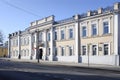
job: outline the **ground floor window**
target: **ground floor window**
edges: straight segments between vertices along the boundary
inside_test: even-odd
[[[82,55],[86,55],[86,46],[82,46]]]
[[[55,46],[55,54],[53,55],[57,56],[57,48]]]
[[[97,55],[97,45],[92,45],[92,55]]]
[[[73,47],[71,45],[69,48],[69,56],[72,56],[73,54]]]
[[[50,56],[50,48],[48,48],[47,56]]]
[[[109,47],[108,49],[109,45],[108,44],[104,44],[104,55],[108,55],[109,51]]]
[[[64,56],[65,54],[65,52],[64,47],[61,47],[61,52],[62,52],[61,56]]]

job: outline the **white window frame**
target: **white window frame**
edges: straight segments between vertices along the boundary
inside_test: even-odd
[[[81,55],[84,56],[88,56],[87,55],[88,50],[87,45],[82,45],[81,48]],[[86,46],[86,54],[84,55],[83,54],[83,46]]]
[[[111,25],[110,18],[106,17],[108,18],[103,18],[102,21],[102,27],[103,25],[102,29],[103,27],[102,31],[103,29],[102,33],[104,36],[104,27],[103,23],[106,22],[108,22],[108,29],[109,27],[108,31],[109,29],[108,34],[111,32],[111,28],[110,30],[111,26],[110,23]]]
[[[110,51],[111,47],[110,49],[111,45],[110,43],[103,43],[103,55],[106,56],[110,55],[111,49]],[[107,44],[108,44],[108,55],[104,55],[104,45]]]
[[[92,56],[97,56],[98,54],[98,44],[92,44],[91,47]],[[96,50],[97,48],[96,55],[93,55],[93,45],[96,45]]]
[[[71,46],[67,47],[69,48],[69,56],[74,56],[73,46]],[[72,48],[72,55],[70,55],[70,47]]]

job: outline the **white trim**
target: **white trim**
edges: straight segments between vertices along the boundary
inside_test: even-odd
[[[98,54],[98,44],[93,44],[90,46],[91,52],[92,57],[93,56],[97,56]],[[93,45],[97,45],[96,46],[97,51],[96,49],[96,55],[93,55]]]
[[[114,40],[114,50],[113,48],[114,52],[114,55],[118,55],[118,44],[119,46],[118,41],[118,31],[119,21],[118,23],[119,19],[119,15],[118,17],[119,14],[114,14],[114,28],[113,26],[114,29],[113,34],[114,38],[113,36]]]

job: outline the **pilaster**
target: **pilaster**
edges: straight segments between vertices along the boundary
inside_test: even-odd
[[[53,61],[53,27],[51,27],[50,32],[51,35],[50,38],[51,36],[50,40],[51,38],[50,43],[50,56],[49,60],[52,61]]]

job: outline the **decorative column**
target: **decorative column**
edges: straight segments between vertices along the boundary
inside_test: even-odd
[[[75,62],[79,62],[79,51],[80,47],[79,49],[80,42],[80,40],[79,37],[80,39],[79,33],[80,35],[79,30],[79,25],[78,18],[79,20],[79,15],[75,15],[76,22],[75,23],[75,32],[74,30],[75,34],[75,57],[76,55],[75,59],[76,58]]]
[[[32,37],[32,33],[28,34],[30,35],[29,40],[29,48],[30,56],[30,60],[34,59],[33,58],[32,54],[33,56],[33,50]]]
[[[43,50],[43,60],[46,60],[47,54],[47,31],[45,29],[43,34],[44,38],[43,36],[44,40],[43,38],[44,41],[44,45]]]
[[[21,31],[19,31],[18,34],[18,55],[19,53],[18,59],[21,59],[21,46],[20,37]]]
[[[51,37],[50,35],[51,39],[50,37],[50,55],[49,60],[52,61],[53,61],[53,47],[54,49],[53,44],[53,27],[51,27],[50,32]]]
[[[35,41],[33,45],[34,47],[34,54],[33,59],[37,59],[37,56],[38,52],[37,54],[38,50],[38,34],[36,30],[34,36],[35,37]]]
[[[118,14],[116,14],[118,13],[114,14],[114,47],[113,51],[114,49],[114,54],[117,55],[118,55],[118,25],[119,27],[118,23],[119,25],[118,18]]]

